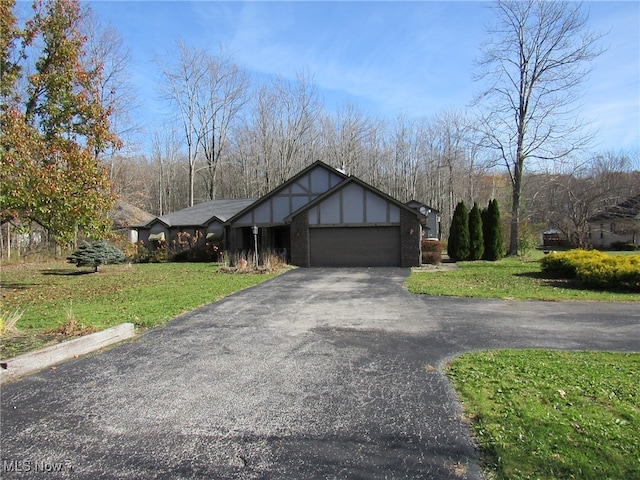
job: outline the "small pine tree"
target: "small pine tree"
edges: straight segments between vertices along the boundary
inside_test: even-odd
[[[479,260],[482,258],[484,251],[483,223],[480,210],[477,204],[475,201],[473,207],[469,213],[469,225],[470,247],[469,260]]]
[[[503,232],[498,203],[495,198],[489,202],[488,207],[483,213],[484,217],[483,222],[484,244],[485,248],[484,253],[484,259],[491,261],[495,261],[503,258],[505,250]]]
[[[450,259],[455,262],[469,259],[470,248],[469,225],[469,214],[466,206],[462,200],[456,207],[451,224],[447,250]]]
[[[91,243],[86,242],[82,245],[72,254],[67,258],[67,262],[71,263],[75,263],[77,267],[88,266],[94,267],[94,272],[98,272],[100,265],[123,263],[126,257],[125,254],[115,247],[102,240]]]

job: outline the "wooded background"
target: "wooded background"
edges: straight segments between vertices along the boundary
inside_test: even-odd
[[[210,52],[176,41],[176,49],[155,62],[162,79],[156,90],[173,114],[151,125],[138,114],[136,88],[129,73],[130,57],[119,33],[106,27],[76,0],[37,0],[34,19],[16,19],[12,1],[3,2],[2,83],[3,156],[2,161],[2,221],[6,228],[29,230],[32,221],[57,228],[42,215],[58,208],[56,221],[67,221],[58,241],[74,240],[92,221],[76,212],[90,206],[101,219],[117,197],[153,215],[161,215],[215,198],[249,198],[262,196],[317,159],[357,177],[401,201],[418,200],[440,211],[444,239],[457,202],[485,204],[497,198],[505,225],[511,224],[515,177],[507,144],[515,135],[491,127],[499,110],[478,102],[466,109],[450,109],[429,117],[378,118],[367,115],[353,103],[329,109],[310,75],[301,71],[295,80],[278,77],[259,80],[251,75],[222,47]],[[545,138],[545,153],[517,159],[522,175],[518,203],[518,235],[538,235],[547,228],[557,228],[576,245],[588,245],[588,218],[599,210],[640,193],[640,163],[638,151],[598,151],[583,138],[564,130],[561,148]],[[55,142],[74,142],[93,178],[61,191],[47,174],[55,164],[61,179],[73,174],[71,157],[61,160]],[[550,2],[497,2],[497,15],[518,14],[528,21],[529,10],[519,10],[521,6],[540,7]],[[52,187],[36,199],[23,178],[26,164]],[[70,98],[93,106],[85,118],[71,112],[59,126],[60,112],[81,108],[69,106]],[[573,27],[556,35],[572,35],[585,24],[578,9],[558,13],[572,20]],[[583,36],[582,55],[576,62],[586,62],[598,54],[592,47],[599,38]],[[70,205],[69,198],[81,199],[98,188],[109,201]],[[61,59],[54,55],[64,40],[74,46],[70,57]],[[24,130],[34,139],[31,154],[24,148]],[[543,116],[556,118],[549,131],[559,125],[562,117],[549,110]],[[488,49],[485,66],[497,60]],[[100,124],[102,131],[92,133],[87,126]],[[50,205],[56,195],[67,200]],[[47,152],[36,159],[33,151]],[[50,66],[58,59],[58,71]]]

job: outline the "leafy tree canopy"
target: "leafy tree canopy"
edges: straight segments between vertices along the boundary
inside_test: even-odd
[[[103,67],[95,58],[88,58],[84,46],[87,39],[79,31],[87,13],[76,0],[34,0],[33,16],[19,29],[14,13],[15,1],[2,2],[2,28],[0,46],[1,63],[0,134],[0,212],[3,219],[20,218],[38,223],[47,228],[59,244],[68,244],[75,240],[77,230],[81,227],[90,236],[101,236],[109,229],[106,215],[114,201],[108,176],[100,161],[100,154],[110,148],[119,148],[120,142],[109,126],[110,109],[101,104],[99,89]],[[33,73],[26,74],[26,64],[33,65]]]

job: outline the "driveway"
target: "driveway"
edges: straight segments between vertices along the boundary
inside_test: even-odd
[[[41,478],[197,479],[438,479],[481,478],[475,449],[455,396],[441,368],[449,358],[468,350],[507,347],[640,351],[640,308],[635,304],[519,302],[414,296],[402,288],[408,269],[298,269],[186,315],[104,353],[82,358],[2,387],[2,478],[34,478],[37,470],[60,470]]]

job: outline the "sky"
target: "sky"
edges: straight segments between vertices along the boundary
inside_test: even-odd
[[[97,0],[88,2],[99,20],[119,32],[132,57],[131,78],[141,105],[135,115],[149,124],[167,114],[166,105],[158,98],[159,68],[153,60],[176,53],[176,40],[215,52],[221,44],[230,52],[237,63],[258,79],[278,75],[292,80],[302,71],[316,84],[324,105],[330,110],[351,103],[368,115],[391,120],[398,116],[429,117],[449,109],[461,109],[470,104],[482,86],[474,79],[487,27],[494,21],[490,3],[475,1],[322,1],[144,1]],[[607,50],[592,63],[593,69],[584,86],[582,117],[596,129],[594,150],[640,150],[640,1],[587,1],[584,5],[590,12],[589,26],[594,31],[606,34],[600,44]]]

